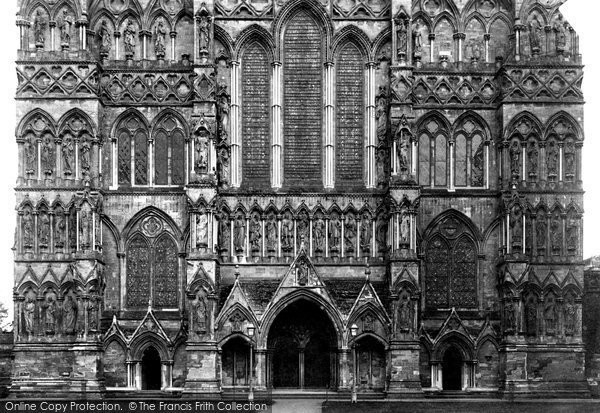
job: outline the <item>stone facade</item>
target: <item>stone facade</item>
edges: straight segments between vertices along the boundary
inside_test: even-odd
[[[16,190],[15,319],[11,393],[22,396],[43,390],[49,395],[80,393],[103,395],[156,389],[194,397],[214,397],[232,392],[293,388],[317,388],[343,392],[384,393],[392,399],[447,391],[509,395],[587,396],[581,305],[583,292],[581,154],[583,142],[582,69],[577,36],[558,10],[561,0],[412,0],[356,2],[337,0],[228,1],[224,0],[19,0],[20,41],[17,96],[19,177]]]

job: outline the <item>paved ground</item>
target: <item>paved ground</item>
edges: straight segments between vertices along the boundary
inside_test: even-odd
[[[411,413],[468,413],[472,412],[493,413],[600,413],[600,400],[594,400],[587,401],[577,400],[572,401],[566,400],[515,401],[491,400],[456,401],[452,400],[428,400],[426,401],[401,401],[397,402],[381,401],[365,402],[354,404],[347,402],[331,402],[324,404],[322,413],[388,413],[392,412]],[[304,412],[304,410],[295,410],[299,412]]]
[[[312,399],[281,399],[277,400],[273,400],[273,413],[321,413],[322,409],[322,405],[324,400]]]

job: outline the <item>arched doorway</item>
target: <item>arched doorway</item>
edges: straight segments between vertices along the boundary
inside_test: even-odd
[[[323,310],[313,302],[303,299],[290,304],[276,317],[270,329],[268,339],[268,345],[270,352],[270,384],[275,388],[331,388],[335,386],[337,352],[335,330],[332,323]]]
[[[235,337],[223,344],[222,351],[222,381],[224,386],[244,386],[248,385],[249,380],[249,364],[250,348],[247,342],[243,339],[239,337]]]
[[[358,380],[357,384],[361,390],[373,390],[380,391],[384,389],[385,385],[385,371],[386,365],[385,348],[382,343],[371,336],[365,336],[357,341],[356,345],[357,359],[357,374]]]
[[[161,359],[159,353],[154,346],[149,346],[144,352],[142,358],[141,366],[142,386],[142,390],[161,390]]]
[[[442,382],[443,390],[457,391],[462,389],[463,359],[459,350],[455,346],[451,346],[446,349],[443,357],[442,368]]]

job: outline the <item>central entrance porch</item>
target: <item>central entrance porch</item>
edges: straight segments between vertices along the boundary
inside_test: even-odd
[[[270,387],[277,389],[335,389],[337,373],[337,347],[335,330],[332,323],[325,312],[317,304],[305,299],[301,299],[290,304],[279,314],[272,324],[268,338],[268,383]]]

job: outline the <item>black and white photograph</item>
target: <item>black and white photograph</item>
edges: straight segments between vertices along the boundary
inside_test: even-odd
[[[0,137],[0,412],[61,413],[100,412],[151,413],[239,412],[296,413],[600,412],[600,137],[600,6],[589,0],[5,0],[0,17]]]

